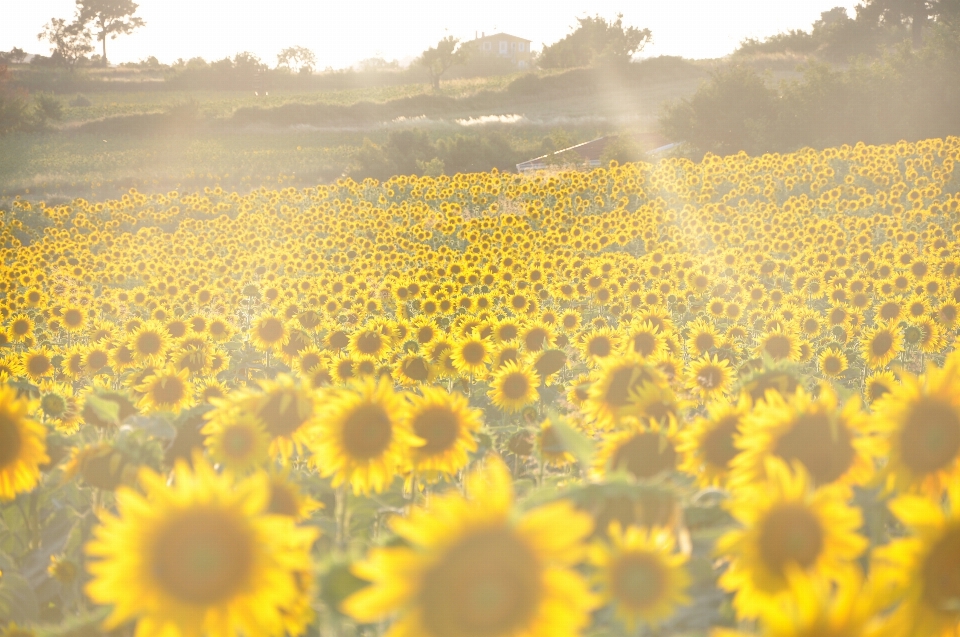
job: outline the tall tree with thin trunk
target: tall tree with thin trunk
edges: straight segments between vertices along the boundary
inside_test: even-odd
[[[77,21],[84,25],[92,23],[96,30],[96,39],[102,42],[102,65],[107,66],[106,39],[115,39],[120,35],[130,33],[136,29],[145,25],[144,19],[134,16],[139,5],[131,0],[76,0],[78,16]]]

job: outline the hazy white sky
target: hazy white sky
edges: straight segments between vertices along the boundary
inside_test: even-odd
[[[107,41],[110,62],[136,61],[154,55],[163,62],[198,56],[213,60],[247,50],[274,66],[279,49],[292,45],[306,46],[316,53],[320,67],[342,68],[368,57],[380,56],[390,59],[409,59],[448,34],[471,40],[476,32],[492,33],[502,31],[534,41],[534,51],[567,35],[578,16],[597,14],[609,18],[623,12],[626,25],[651,28],[655,42],[644,51],[643,56],[676,55],[692,58],[718,57],[732,52],[743,38],[769,35],[795,28],[807,28],[826,10],[839,5],[852,10],[857,0],[572,0],[549,2],[515,0],[384,2],[365,0],[233,0],[141,0],[138,13],[148,25],[131,35]],[[17,46],[29,52],[48,53],[48,46],[35,38],[44,23],[52,17],[72,18],[75,0],[0,0],[0,51]]]

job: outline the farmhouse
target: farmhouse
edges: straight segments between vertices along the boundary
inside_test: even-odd
[[[528,68],[532,59],[531,48],[531,41],[515,36],[503,33],[499,33],[488,36],[482,34],[468,44],[480,55],[486,55],[510,59],[520,69]]]

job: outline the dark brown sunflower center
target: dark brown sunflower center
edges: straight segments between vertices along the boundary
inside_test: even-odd
[[[772,509],[761,523],[759,542],[760,557],[769,569],[779,574],[783,574],[783,568],[788,564],[794,563],[803,568],[811,566],[817,559],[823,549],[824,533],[820,522],[812,512],[802,505],[794,504],[783,504]]]
[[[536,328],[530,330],[526,335],[524,341],[525,347],[530,351],[540,351],[543,347],[545,342],[548,337],[548,333],[543,328]]]
[[[956,612],[957,606],[960,601],[960,528],[953,528],[948,530],[932,548],[927,556],[922,568],[922,574],[923,596],[930,605],[939,610]]]
[[[168,405],[177,403],[185,397],[186,388],[183,380],[176,376],[170,376],[162,379],[157,382],[152,386],[151,393],[155,402]]]
[[[913,472],[922,475],[942,469],[955,459],[960,451],[960,416],[953,407],[934,398],[922,398],[909,411],[900,436],[902,462]]]
[[[379,333],[367,331],[359,335],[356,342],[357,344],[357,349],[362,353],[368,355],[376,354],[380,351],[382,344],[382,338]]]
[[[26,319],[19,319],[14,321],[11,325],[11,332],[16,336],[23,336],[29,333],[30,329],[30,322]]]
[[[842,370],[842,362],[839,357],[831,355],[825,358],[823,364],[824,372],[831,375],[839,374]]]
[[[804,321],[803,326],[803,332],[810,334],[815,334],[819,329],[819,322],[813,318],[809,318]]]
[[[900,313],[900,306],[895,302],[886,302],[881,307],[879,313],[880,317],[885,320],[891,320],[897,318]]]
[[[457,439],[460,429],[460,424],[456,414],[449,409],[441,406],[432,406],[418,413],[412,423],[415,434],[426,441],[424,445],[416,449],[421,455],[431,455],[441,453],[451,448]]]
[[[473,366],[478,365],[482,362],[486,352],[484,345],[481,342],[473,341],[465,344],[462,348],[461,352],[463,360],[468,364]]]
[[[588,351],[590,355],[600,357],[605,357],[609,356],[612,350],[612,344],[609,338],[603,336],[592,338],[588,345]]]
[[[526,376],[521,372],[512,372],[506,376],[502,383],[501,391],[506,399],[511,400],[521,400],[526,396],[529,390],[530,384]]]
[[[308,418],[310,414],[301,414],[300,407],[302,402],[296,391],[282,390],[271,394],[265,403],[257,410],[256,414],[264,423],[269,434],[274,437],[281,436],[288,436],[297,430]]]
[[[338,330],[332,333],[331,333],[328,339],[329,348],[338,350],[345,348],[349,343],[349,339],[344,331]]]
[[[42,411],[49,417],[57,418],[63,415],[67,410],[67,402],[65,398],[57,394],[46,394],[41,398],[40,405]]]
[[[450,548],[437,564],[425,574],[419,594],[423,623],[427,633],[437,637],[482,637],[520,633],[534,617],[543,595],[541,567],[534,553],[511,531],[505,528],[483,530],[465,538]]]
[[[152,332],[147,332],[138,336],[135,345],[137,351],[142,355],[153,355],[159,353],[162,345],[162,339],[160,335]]]
[[[99,350],[93,350],[88,354],[87,361],[87,366],[92,370],[98,370],[104,367],[108,361],[108,355],[106,352]]]
[[[700,352],[704,352],[714,347],[715,345],[715,339],[713,335],[707,332],[696,335],[694,342],[696,347]]]
[[[713,365],[706,365],[698,372],[696,379],[697,383],[702,389],[707,390],[715,389],[721,385],[725,377],[721,367]]]
[[[64,324],[71,327],[76,327],[82,324],[83,320],[83,315],[81,311],[77,309],[68,309],[63,316]]]
[[[805,414],[798,416],[792,428],[775,443],[774,453],[785,460],[789,464],[795,460],[800,461],[818,485],[827,484],[841,477],[849,468],[855,456],[850,434],[846,427],[840,422],[832,422],[826,414]]]
[[[182,513],[168,523],[158,536],[153,551],[153,575],[165,592],[181,601],[194,605],[212,605],[229,598],[245,585],[251,573],[253,562],[252,552],[256,549],[250,530],[244,529],[240,521],[213,509],[196,509]]]
[[[258,326],[257,333],[260,339],[267,343],[274,343],[279,341],[283,336],[284,331],[283,324],[277,317],[268,317]]]
[[[739,416],[728,416],[722,420],[703,437],[702,449],[706,462],[717,467],[726,468],[730,462],[739,452],[734,443],[734,436],[738,433],[739,423]]]
[[[388,415],[382,407],[376,404],[364,404],[354,409],[348,416],[343,428],[343,443],[346,451],[353,458],[365,460],[374,458],[381,455],[388,447],[392,439],[392,423]]]
[[[270,486],[270,498],[268,508],[269,513],[291,517],[296,517],[300,514],[297,500],[290,487],[282,484],[272,483]]]
[[[6,413],[0,412],[0,468],[5,467],[17,458],[21,448],[22,440],[19,428],[13,418]]]
[[[633,336],[633,348],[635,352],[645,357],[652,355],[656,348],[657,340],[655,336],[648,332],[641,332]]]
[[[403,370],[404,374],[414,381],[422,382],[428,379],[430,374],[430,369],[427,361],[423,358],[418,356],[409,360],[404,363]]]
[[[632,367],[626,367],[615,370],[611,375],[611,379],[605,397],[605,402],[610,405],[616,407],[621,407],[629,403],[631,393],[638,383],[634,382],[634,373],[636,370]]]
[[[52,363],[50,358],[43,354],[36,354],[29,358],[26,365],[28,375],[33,376],[41,376],[46,374],[52,367]]]
[[[613,455],[610,465],[612,469],[624,469],[637,478],[648,478],[656,475],[660,472],[673,469],[676,461],[676,452],[671,442],[657,433],[651,432],[643,432],[635,435],[620,446]]]
[[[519,328],[514,325],[509,324],[501,326],[498,333],[501,340],[509,341],[514,339],[518,336],[519,332]]]
[[[646,554],[623,555],[614,565],[611,579],[612,593],[617,602],[633,610],[643,610],[655,604],[664,597],[667,577],[663,566],[654,556]]]
[[[782,360],[789,357],[792,343],[788,336],[780,334],[776,334],[769,337],[764,344],[764,351],[770,355],[775,360]]]
[[[893,337],[891,333],[887,331],[882,331],[873,338],[870,343],[870,351],[873,356],[881,357],[887,354],[891,349],[893,345]]]

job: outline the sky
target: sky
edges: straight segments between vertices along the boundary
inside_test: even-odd
[[[480,2],[421,0],[414,2],[355,0],[233,0],[140,0],[137,14],[147,22],[144,28],[106,43],[110,62],[133,62],[155,55],[162,63],[199,56],[211,61],[249,50],[273,67],[278,52],[288,46],[305,46],[316,54],[319,68],[346,68],[365,58],[378,57],[407,61],[449,34],[467,41],[482,33],[504,32],[531,40],[534,52],[564,36],[576,25],[576,18],[594,14],[610,19],[622,12],[626,25],[652,29],[653,43],[642,52],[641,56],[677,55],[689,58],[715,58],[734,52],[741,40],[750,37],[760,38],[793,29],[808,29],[823,11],[841,5],[852,13],[857,0],[571,0],[550,3],[512,0],[484,0]],[[49,46],[35,37],[51,17],[72,18],[75,0],[0,0],[0,52],[17,46],[31,53],[49,54]]]

